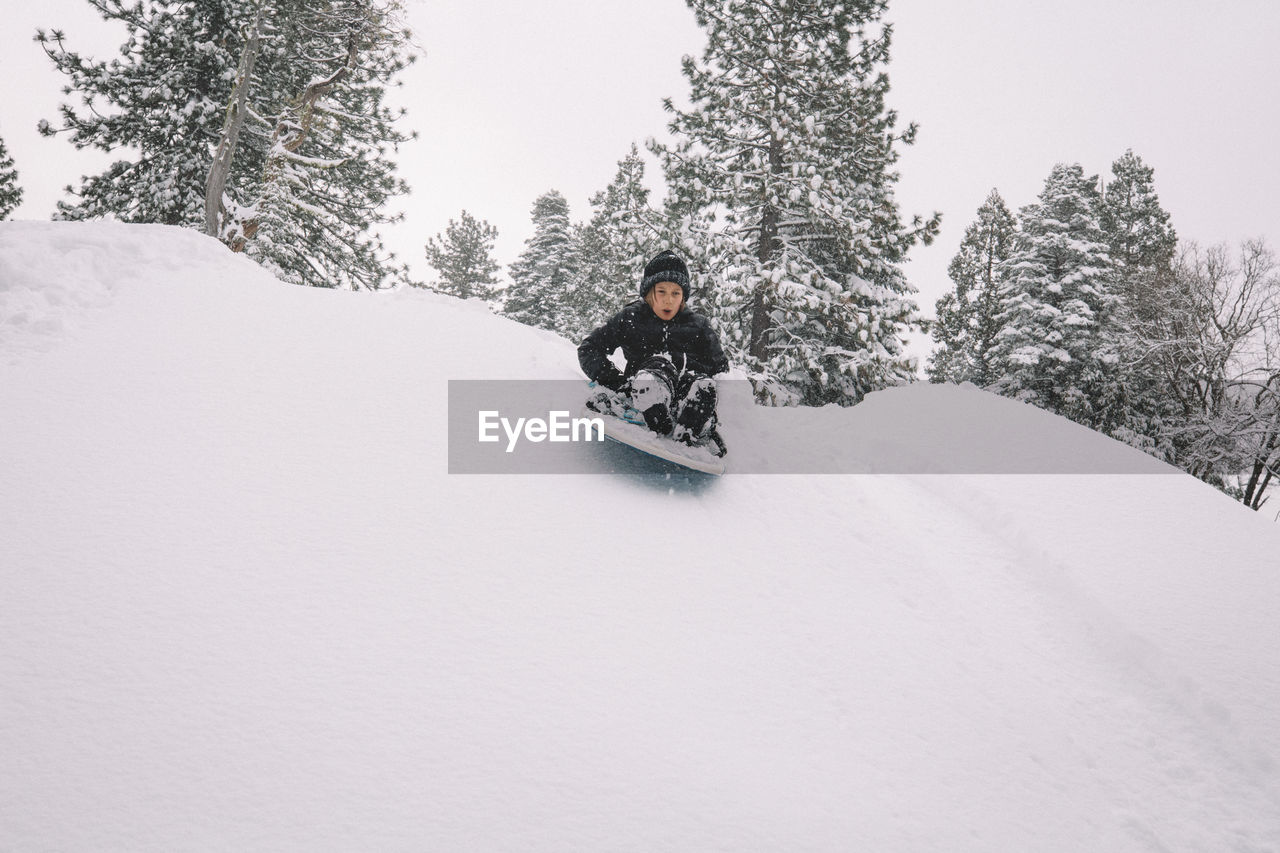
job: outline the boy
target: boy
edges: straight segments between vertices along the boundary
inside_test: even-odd
[[[692,287],[686,264],[668,249],[651,260],[645,267],[638,300],[627,305],[604,324],[590,333],[577,349],[583,371],[592,381],[619,394],[643,415],[647,427],[689,445],[704,443],[719,457],[727,452],[715,426],[716,388],[713,376],[730,368],[717,335],[705,317],[688,309],[686,302]],[[626,372],[619,372],[608,356],[621,346],[626,362]]]

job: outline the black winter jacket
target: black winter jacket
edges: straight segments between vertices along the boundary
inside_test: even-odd
[[[585,338],[578,348],[579,365],[590,379],[615,390],[634,375],[644,361],[656,355],[667,355],[679,370],[689,370],[708,375],[714,375],[729,370],[729,364],[716,333],[705,317],[684,307],[669,322],[659,318],[645,301],[638,300],[629,304]],[[626,373],[619,373],[608,357],[618,347],[622,348],[626,363]]]

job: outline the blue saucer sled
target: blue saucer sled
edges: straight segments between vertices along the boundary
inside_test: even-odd
[[[706,447],[687,445],[670,438],[656,434],[647,427],[634,409],[628,409],[622,417],[583,406],[583,418],[598,418],[602,421],[605,438],[633,449],[639,452],[694,471],[714,476],[721,476],[727,470],[723,460]]]

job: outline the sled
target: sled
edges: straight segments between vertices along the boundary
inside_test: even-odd
[[[601,419],[603,426],[603,433],[606,439],[626,446],[639,452],[688,469],[713,476],[720,476],[727,470],[723,459],[716,456],[708,447],[696,445],[691,446],[652,432],[639,418],[638,412],[634,416],[639,422],[584,407],[581,417]]]

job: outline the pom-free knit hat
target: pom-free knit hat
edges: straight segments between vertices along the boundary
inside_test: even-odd
[[[681,287],[687,300],[691,289],[689,273],[685,262],[671,250],[664,250],[650,261],[645,267],[643,280],[640,289],[640,295],[642,299],[646,297],[650,290],[659,282],[669,282],[677,284]]]

